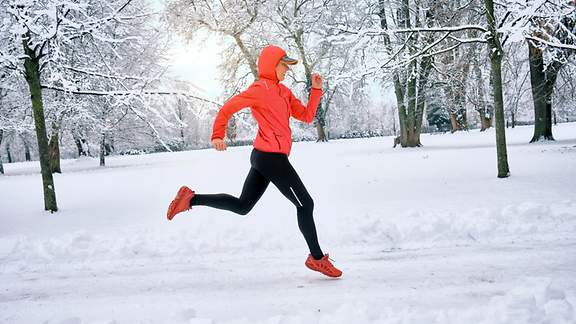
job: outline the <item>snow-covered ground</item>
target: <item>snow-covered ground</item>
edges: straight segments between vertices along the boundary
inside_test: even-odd
[[[529,144],[533,127],[507,129],[511,178],[497,179],[494,131],[422,136],[423,148],[393,150],[391,137],[332,141],[328,143],[294,143],[291,160],[315,200],[315,217],[321,244],[345,273],[341,279],[333,281],[303,267],[307,249],[296,223],[295,209],[272,185],[248,217],[199,206],[169,222],[165,219],[166,207],[182,183],[201,193],[227,192],[238,195],[249,168],[250,147],[235,147],[223,153],[212,150],[108,158],[106,168],[99,168],[97,159],[65,160],[62,165],[63,174],[54,175],[60,212],[53,214],[44,212],[38,163],[5,164],[6,175],[0,178],[0,323],[228,323],[308,324],[313,323],[576,323],[576,123],[555,126],[555,142]]]

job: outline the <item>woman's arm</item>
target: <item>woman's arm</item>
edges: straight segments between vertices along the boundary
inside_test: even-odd
[[[310,96],[308,102],[306,106],[303,105],[299,99],[297,99],[290,91],[290,100],[291,116],[299,120],[307,123],[311,123],[315,116],[317,111],[318,106],[320,102],[322,94],[322,81],[321,77],[317,74],[312,74],[312,87],[310,91]]]
[[[231,98],[222,106],[217,115],[214,122],[211,140],[219,139],[223,140],[225,136],[228,121],[232,115],[243,108],[257,105],[258,100],[257,96],[258,92],[257,85],[253,84],[245,91]]]

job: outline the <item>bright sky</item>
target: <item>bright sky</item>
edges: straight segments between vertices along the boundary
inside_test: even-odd
[[[170,64],[170,74],[182,80],[189,81],[199,88],[204,90],[206,95],[212,99],[214,99],[221,94],[221,87],[217,77],[217,67],[220,61],[220,53],[224,45],[214,37],[207,37],[205,33],[188,44],[181,37],[174,37],[175,39],[172,47],[168,53],[168,57]],[[153,7],[158,10],[163,10],[165,0],[152,0]]]
[[[203,89],[208,96],[214,99],[221,94],[221,87],[217,77],[217,67],[220,61],[220,52],[222,45],[213,38],[209,38],[203,41],[205,39],[196,39],[188,44],[183,40],[175,42],[168,54],[171,64],[170,73],[180,79],[189,81],[199,88]]]

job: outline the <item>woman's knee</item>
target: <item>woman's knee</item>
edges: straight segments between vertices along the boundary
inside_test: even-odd
[[[313,199],[309,196],[307,196],[299,199],[298,198],[297,205],[297,209],[301,209],[305,211],[312,212],[314,209],[314,203]]]
[[[254,205],[254,204],[245,203],[241,203],[237,210],[237,213],[241,215],[246,215],[253,209]]]

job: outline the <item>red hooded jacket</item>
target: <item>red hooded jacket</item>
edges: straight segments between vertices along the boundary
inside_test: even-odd
[[[285,51],[276,46],[267,46],[262,51],[258,60],[258,73],[259,79],[252,84],[248,89],[227,101],[220,109],[214,122],[211,140],[224,138],[227,124],[230,117],[235,113],[245,107],[250,107],[253,116],[258,124],[258,133],[253,143],[253,147],[261,151],[283,153],[289,156],[292,144],[292,136],[288,118],[292,117],[307,123],[311,123],[316,113],[322,94],[322,89],[312,88],[307,106],[303,105],[288,88],[279,82],[276,75],[276,67],[282,57],[286,55]]]

